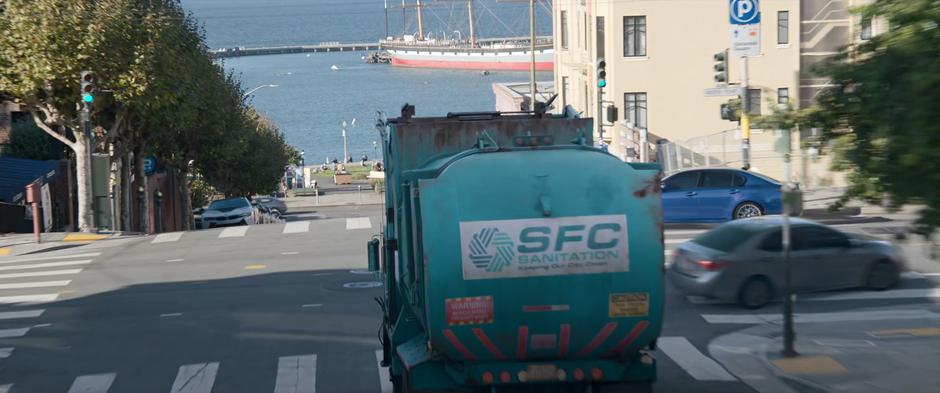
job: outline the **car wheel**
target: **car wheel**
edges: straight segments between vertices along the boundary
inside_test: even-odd
[[[897,284],[899,274],[894,264],[887,261],[879,261],[870,268],[866,277],[865,287],[875,290],[885,290],[891,288]]]
[[[753,202],[743,202],[734,209],[732,219],[739,219],[751,217],[762,216],[763,214],[763,209],[757,204]]]
[[[738,301],[741,306],[750,309],[756,309],[768,304],[773,297],[773,287],[767,279],[760,277],[754,277],[745,282],[740,289],[738,295]]]

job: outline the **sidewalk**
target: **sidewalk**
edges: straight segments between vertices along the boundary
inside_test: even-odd
[[[0,257],[5,256],[13,256],[43,252],[51,251],[74,247],[92,243],[103,240],[134,236],[137,234],[122,232],[107,232],[93,233],[71,232],[53,232],[41,234],[42,243],[36,244],[34,234],[16,234],[0,235]]]
[[[886,308],[870,311],[875,314],[884,313],[880,318],[860,318],[847,312],[842,320],[824,321],[797,318],[795,329],[797,358],[785,358],[781,355],[782,345],[782,325],[778,322],[749,328],[717,338],[708,346],[711,355],[742,381],[761,393],[826,392],[877,392],[920,393],[935,392],[940,384],[940,305],[932,304],[927,306]]]

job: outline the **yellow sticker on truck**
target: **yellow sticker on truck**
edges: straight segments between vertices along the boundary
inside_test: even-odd
[[[649,294],[645,292],[640,292],[636,293],[611,293],[609,296],[609,318],[637,317],[648,316],[649,310]]]

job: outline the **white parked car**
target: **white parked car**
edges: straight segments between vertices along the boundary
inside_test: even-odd
[[[238,225],[252,225],[258,223],[256,211],[245,197],[237,197],[213,201],[202,214],[203,225],[210,228],[215,227]]]

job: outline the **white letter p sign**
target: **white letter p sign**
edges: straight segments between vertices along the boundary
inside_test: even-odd
[[[737,3],[736,17],[740,20],[745,20],[746,16],[753,10],[754,5],[751,0],[738,0]]]

